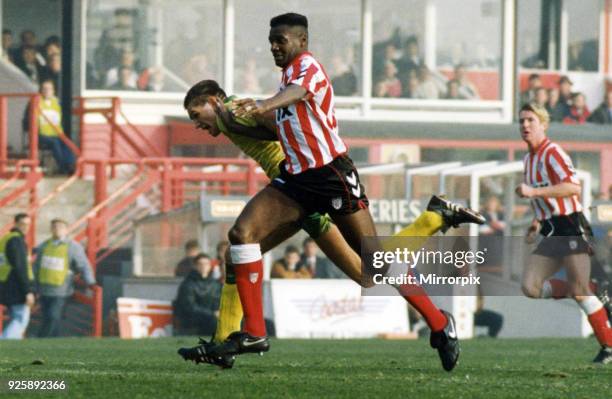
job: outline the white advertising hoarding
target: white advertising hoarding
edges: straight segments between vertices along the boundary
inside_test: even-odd
[[[303,280],[271,279],[271,287],[276,331],[278,338],[366,338],[375,337],[381,334],[407,334],[409,330],[408,316],[406,303],[402,297],[362,296],[360,286],[350,280]]]

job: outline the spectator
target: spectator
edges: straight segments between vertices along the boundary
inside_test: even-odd
[[[534,74],[529,75],[528,82],[528,87],[525,91],[521,93],[521,97],[520,98],[521,104],[525,104],[529,103],[533,101],[535,97],[535,92],[538,88],[542,87],[542,83],[539,74]]]
[[[568,109],[572,104],[572,96],[573,98],[572,88],[573,82],[566,76],[562,76],[559,80],[558,85],[559,83],[559,102],[566,105]]]
[[[584,65],[583,67],[581,59],[582,47],[582,42],[573,42],[568,47],[568,69],[572,71],[580,71],[584,70]]]
[[[421,56],[417,38],[415,36],[411,36],[406,40],[405,44],[404,53],[402,57],[396,62],[401,75],[408,74],[412,71],[416,72],[423,66],[423,62]]]
[[[381,42],[378,47],[382,48],[376,54],[380,56],[373,56],[372,75],[374,83],[383,79],[385,74],[385,68],[387,63],[391,62],[395,64],[398,59],[398,54],[397,49],[393,42],[387,40],[383,47]]]
[[[68,298],[74,294],[74,275],[80,275],[86,284],[92,289],[95,284],[95,276],[91,265],[81,244],[67,237],[68,223],[61,219],[53,219],[51,223],[51,238],[39,245],[36,250],[37,257],[34,263],[34,273],[39,291],[42,317],[42,323],[39,333],[39,337],[59,337],[60,325],[64,308]]]
[[[608,91],[604,97],[604,101],[595,109],[588,119],[589,122],[600,124],[612,124],[612,90]]]
[[[1,58],[7,62],[14,63],[14,56],[12,46],[13,42],[13,38],[12,31],[8,29],[2,29],[2,49]]]
[[[479,228],[480,234],[489,235],[502,236],[506,225],[503,219],[503,210],[500,199],[494,195],[488,198],[482,213],[486,220],[485,224],[481,225]]]
[[[501,201],[495,196],[490,196],[486,202],[482,214],[487,221],[479,227],[479,232],[481,236],[478,244],[483,248],[487,248],[487,256],[484,264],[488,266],[501,266],[502,262],[503,246],[503,241],[504,231],[506,227]]]
[[[564,103],[559,101],[560,95],[558,89],[554,88],[548,90],[548,103],[546,108],[550,115],[551,121],[556,122],[562,122],[565,115],[569,113],[569,107]]]
[[[37,54],[36,49],[32,46],[23,46],[21,52],[21,57],[19,62],[15,65],[25,74],[29,77],[32,82],[38,85],[41,79],[42,69],[43,71],[43,66],[37,58]]]
[[[162,66],[156,66],[145,69],[138,78],[138,82],[137,87],[147,91],[158,92],[175,91],[179,90],[178,86],[174,87],[166,78],[166,75]]]
[[[212,266],[210,257],[204,253],[200,253],[194,259],[194,265],[192,269],[179,286],[177,297],[174,303],[174,314],[177,318],[180,324],[181,328],[190,329],[196,329],[196,334],[205,335],[211,335],[215,332],[221,293],[221,284],[210,276]]]
[[[546,88],[540,87],[535,90],[534,98],[533,98],[532,102],[538,105],[539,107],[546,108],[548,104],[548,92]]]
[[[574,93],[572,100],[572,105],[569,110],[569,114],[564,117],[563,122],[565,124],[584,124],[587,120],[590,115],[586,102],[584,95],[581,93]]]
[[[62,66],[61,63],[61,55],[56,53],[52,53],[47,60],[47,65],[42,69],[41,76],[41,81],[45,81],[50,80],[53,82],[55,88],[60,88],[60,79]]]
[[[185,253],[184,258],[179,261],[175,268],[175,277],[182,277],[186,276],[190,273],[194,266],[194,261],[196,256],[200,253],[200,249],[198,241],[196,239],[187,241],[184,247]]]
[[[22,339],[30,320],[30,310],[35,302],[32,271],[28,261],[28,249],[25,241],[25,237],[31,225],[31,219],[26,213],[21,213],[14,216],[14,228],[0,239],[0,252],[3,261],[0,265],[0,303],[8,308],[10,320],[2,332],[1,339]]]
[[[420,83],[416,75],[416,71],[412,70],[406,77],[405,83],[402,84],[402,97],[407,98],[415,98],[416,93]]]
[[[318,246],[312,238],[308,237],[303,242],[302,247],[303,251],[300,257],[298,268],[305,267],[309,272],[312,278],[345,278],[344,274],[327,259],[318,255]]]
[[[459,88],[459,83],[457,80],[453,79],[454,80],[449,80],[447,83],[447,90],[446,94],[445,99],[452,99],[461,100],[466,99],[460,95]]]
[[[100,79],[104,79],[108,71],[112,68],[121,64],[122,53],[126,51],[133,52],[137,41],[133,24],[133,16],[131,10],[124,8],[117,8],[114,13],[112,25],[109,29],[104,30],[94,53],[94,63]],[[107,82],[101,82],[102,85]]]
[[[121,59],[119,65],[112,68],[107,72],[106,77],[106,86],[111,87],[115,86],[120,80],[120,74],[121,68],[128,68],[130,72],[129,78],[127,80],[128,84],[126,85],[135,88],[137,87],[138,79],[139,78],[138,74],[135,70],[135,60],[134,53],[129,50],[124,50],[121,55]]]
[[[393,62],[387,62],[385,66],[383,79],[376,84],[376,93],[375,93],[377,97],[400,97],[402,90],[401,82],[397,77],[397,68]]]
[[[39,148],[44,149],[50,149],[57,164],[61,174],[69,174],[73,173],[75,164],[75,159],[74,155],[70,149],[60,138],[60,133],[63,134],[62,121],[62,110],[58,99],[55,94],[55,87],[52,80],[47,80],[42,82],[40,91],[42,95],[39,107],[40,114],[39,117]]]
[[[311,278],[310,272],[307,266],[300,264],[300,254],[298,250],[295,246],[290,245],[286,247],[284,257],[274,262],[271,272],[271,278],[300,279]]]
[[[503,315],[497,312],[490,310],[484,308],[484,298],[479,288],[478,292],[477,301],[477,306],[476,311],[474,314],[474,325],[481,327],[488,327],[487,335],[491,338],[496,338],[501,330],[503,323]]]
[[[332,80],[332,84],[335,94],[341,96],[354,96],[357,92],[357,78],[351,66],[347,65],[340,56],[337,55],[332,58],[332,66],[334,73]]]
[[[74,155],[68,146],[60,138],[61,133],[63,136],[62,119],[62,109],[58,99],[55,95],[55,88],[52,80],[46,80],[41,83],[40,90],[42,97],[40,101],[38,112],[38,121],[39,133],[38,131],[39,149],[50,149],[61,174],[70,174],[74,171],[75,161]],[[29,105],[24,115],[23,122],[23,128],[26,132],[29,128]]]
[[[414,98],[425,99],[438,99],[444,96],[445,88],[441,86],[441,84],[434,78],[426,65],[420,65],[418,72],[418,77],[420,82],[415,94]]]
[[[135,72],[130,67],[126,66],[121,66],[118,70],[119,75],[119,79],[116,83],[112,85],[107,87],[108,90],[133,91],[138,91],[137,87],[134,81]]]
[[[16,52],[15,59],[16,64],[24,64],[23,53],[24,48],[30,48],[34,49],[34,55],[39,65],[44,66],[46,61],[44,57],[40,54],[40,50],[37,41],[36,36],[34,32],[30,30],[26,30],[21,33],[20,38],[21,42],[19,47]]]
[[[50,36],[46,41],[44,47],[44,55],[48,64],[50,58],[55,55],[61,56],[61,43],[59,37],[55,36]]]
[[[479,99],[480,97],[478,91],[476,87],[468,78],[465,70],[465,66],[459,63],[455,68],[454,74],[454,78],[458,83],[459,87],[458,88],[460,98],[465,99]]]

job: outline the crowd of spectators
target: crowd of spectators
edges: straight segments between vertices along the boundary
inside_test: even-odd
[[[397,33],[388,39],[374,44],[372,69],[373,75],[372,94],[377,97],[423,99],[446,99],[465,100],[482,98],[478,89],[468,76],[465,63],[458,63],[450,70],[443,74],[430,68],[425,64],[417,35],[403,38]],[[137,56],[137,39],[133,11],[126,9],[116,9],[109,28],[103,31],[94,52],[93,63],[87,62],[86,74],[87,88],[128,91],[144,90],[149,91],[172,90],[172,85],[167,81],[164,67],[144,67]],[[529,77],[527,89],[520,94],[520,103],[533,102],[547,106],[553,122],[561,122],[567,124],[582,124],[588,122],[604,124],[612,124],[612,94],[606,93],[600,105],[592,112],[586,104],[584,93],[572,91],[573,83],[568,76],[562,76],[554,87],[545,87],[539,74],[534,73]],[[55,35],[49,36],[40,46],[35,33],[31,30],[24,30],[16,43],[12,30],[4,29],[2,33],[2,59],[14,64],[39,87],[43,81],[52,80],[58,93],[61,73],[61,39]],[[358,95],[358,80],[354,62],[354,49],[350,48],[345,56],[336,55],[331,58],[330,67],[332,84],[337,95],[348,96]],[[254,58],[247,58],[240,68],[237,81],[238,91],[248,93],[259,93],[266,90],[262,81],[262,73]],[[196,54],[183,65],[182,75],[194,83],[204,76],[212,76],[209,60],[205,54]],[[453,62],[460,62],[462,57],[456,56]]]
[[[35,33],[30,30],[23,31],[20,35],[20,43],[15,43],[13,32],[9,29],[3,29],[2,34],[2,59],[14,65],[22,71],[34,84],[38,86],[44,81],[50,79],[54,82],[56,88],[58,88],[60,83],[59,79],[61,72],[61,39],[56,35],[51,35],[45,40],[44,44],[40,45]]]
[[[297,247],[290,245],[285,248],[284,256],[274,262],[271,271],[271,278],[300,279],[325,278],[345,278],[346,276],[326,258],[319,255],[319,249],[315,242],[312,238],[306,238],[302,244],[302,251],[301,254]]]
[[[567,76],[561,76],[557,82],[557,86],[548,88],[544,87],[542,79],[539,74],[533,73],[528,77],[527,88],[521,93],[520,98],[521,104],[528,103],[535,103],[546,108],[550,114],[552,122],[561,122],[568,125],[589,123],[606,124],[612,124],[612,91],[607,91],[604,96],[603,100],[597,108],[591,113],[586,103],[586,98],[583,93],[572,91],[573,81]]]
[[[63,133],[62,122],[62,108],[58,97],[61,86],[62,60],[62,48],[61,39],[56,35],[52,35],[46,38],[43,45],[39,45],[36,34],[31,30],[24,30],[19,37],[19,44],[15,43],[13,31],[4,28],[2,34],[2,59],[6,62],[10,63],[23,72],[38,89],[41,96],[38,112],[39,142],[39,148],[50,150],[61,174],[71,174],[74,170],[75,159],[72,152],[60,137]],[[25,133],[29,128],[30,103],[23,115],[23,129]]]
[[[373,51],[373,95],[377,97],[425,99],[453,99],[460,100],[479,99],[480,96],[476,87],[469,79],[466,73],[466,66],[461,63],[456,64],[452,73],[447,76],[432,70],[427,66],[422,58],[418,40],[415,36],[408,37],[403,46],[397,46],[398,40],[393,39],[375,44]]]

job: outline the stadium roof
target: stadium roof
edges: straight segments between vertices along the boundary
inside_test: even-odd
[[[385,139],[442,139],[465,140],[496,140],[505,141],[512,140],[520,141],[519,128],[518,123],[506,124],[445,123],[357,120],[340,120],[339,125],[342,136],[353,138],[374,139],[378,138]],[[559,123],[552,123],[548,133],[551,139],[561,141],[592,142],[600,142],[608,144],[612,138],[612,130],[609,125],[566,125]],[[169,121],[192,124],[188,117],[169,117]]]
[[[354,121],[340,120],[339,125],[341,134],[348,137],[369,138],[416,138],[469,140],[520,140],[518,123],[508,124],[463,124],[406,122],[376,121]],[[568,141],[609,142],[612,138],[612,130],[610,126],[590,125],[565,125],[557,123],[553,123],[550,128],[548,134],[553,140]]]

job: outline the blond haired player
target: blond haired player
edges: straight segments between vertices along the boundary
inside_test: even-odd
[[[590,227],[582,212],[582,207],[579,198],[581,187],[571,160],[558,144],[551,142],[546,134],[550,119],[547,110],[534,104],[527,104],[522,107],[519,114],[520,133],[529,150],[524,159],[524,182],[516,188],[516,193],[521,197],[530,199],[535,217],[527,233],[527,242],[533,242],[538,231],[543,238],[531,255],[524,270],[522,288],[526,296],[533,298],[555,298],[572,297],[586,314],[601,348],[594,360],[595,363],[607,364],[612,362],[612,331],[606,310],[601,301],[594,295],[589,286],[590,273],[591,269],[589,255],[591,248],[588,242]],[[564,267],[568,278],[567,282],[549,278]]]

